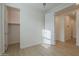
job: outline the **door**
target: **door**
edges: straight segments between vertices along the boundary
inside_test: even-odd
[[[5,10],[4,12],[5,8],[4,10],[4,4],[0,4],[0,54],[4,53],[4,52],[6,48],[6,46],[5,41],[6,43],[5,38],[6,38],[5,33],[5,29],[4,31],[5,27],[5,21],[4,23],[5,19]]]
[[[2,23],[3,35],[3,47],[5,48],[3,48],[5,52],[7,50],[8,44],[6,43],[8,43],[7,39],[8,35],[8,28],[7,15],[7,9],[6,5],[2,5]]]

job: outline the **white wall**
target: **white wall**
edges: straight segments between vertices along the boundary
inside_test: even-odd
[[[43,42],[47,44],[53,44],[54,45],[55,44],[54,39],[54,18],[53,13],[46,13],[45,16],[45,35],[47,35],[43,38]]]
[[[61,16],[61,20],[60,18],[61,23],[61,27],[60,30],[61,28],[60,33],[60,41],[63,42],[64,42],[64,34],[65,36],[64,31],[64,20],[65,20],[64,16]]]
[[[43,13],[35,9],[31,8],[27,6],[22,6],[21,11],[21,15],[20,13],[21,17],[20,15],[21,19],[21,23],[20,32],[21,33],[20,38],[21,48],[25,48],[33,45],[40,44],[42,41],[42,31],[44,27],[44,23],[43,25],[44,21],[43,23],[44,19],[44,15],[42,14]]]
[[[20,43],[20,25],[18,24],[9,24],[8,27],[8,44],[11,44]]]
[[[59,16],[61,15],[57,16],[56,15],[55,22],[55,36],[56,40],[58,40],[62,42],[64,42],[64,19],[65,21],[64,16]]]
[[[60,34],[61,26],[60,28],[61,24],[61,20],[60,22],[61,19],[60,16],[56,16],[55,19],[55,40],[60,40],[61,38],[60,39]]]
[[[10,23],[13,24],[11,23],[15,24],[19,24],[20,22],[20,13],[19,8],[17,8],[7,7],[7,14],[8,18],[7,16],[8,19],[8,23]]]
[[[79,10],[77,10],[76,15],[76,45],[79,46]]]

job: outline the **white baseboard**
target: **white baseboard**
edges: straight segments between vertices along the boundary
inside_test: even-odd
[[[37,43],[27,45],[21,46],[20,44],[20,49],[22,49],[34,46],[42,43],[39,43],[41,42]]]

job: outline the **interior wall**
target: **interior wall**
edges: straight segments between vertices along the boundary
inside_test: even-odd
[[[76,13],[76,45],[79,46],[79,10],[77,10]]]
[[[64,42],[64,33],[65,35],[64,30],[64,20],[65,20],[64,16],[58,15],[60,16],[56,16],[55,19],[55,28],[56,40],[63,42]]]
[[[55,39],[60,41],[60,36],[61,24],[61,20],[60,16],[56,16],[55,19]]]
[[[10,7],[7,7],[8,17],[7,21],[8,19],[8,44],[11,44],[20,43],[20,13],[19,9]]]
[[[20,36],[20,40],[21,46],[20,44],[21,48],[24,48],[35,45],[42,43],[42,31],[44,28],[44,16],[42,12],[37,10],[37,9],[32,8],[34,7],[30,7],[26,5],[22,5],[21,10],[21,16],[20,14],[21,20],[21,25],[20,29],[21,35]]]
[[[65,40],[64,36],[65,32],[64,34],[64,23],[65,17],[63,16],[61,16],[61,20],[59,21],[61,21],[60,26],[60,30],[61,28],[60,33],[60,41],[63,42],[64,42],[64,38]]]
[[[14,24],[9,24],[8,27],[8,32],[9,30],[8,37],[8,44],[11,44],[20,43],[20,25]]]
[[[11,23],[16,24],[20,24],[20,12],[19,8],[9,7],[7,5],[8,17],[8,23],[10,23],[13,24]]]

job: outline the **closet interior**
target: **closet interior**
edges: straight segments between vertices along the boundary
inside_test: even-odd
[[[9,45],[18,44],[19,47],[20,41],[20,10],[17,8],[12,7],[8,6],[7,7],[7,19],[8,27],[7,25],[8,30],[8,34],[7,43],[8,47]]]

